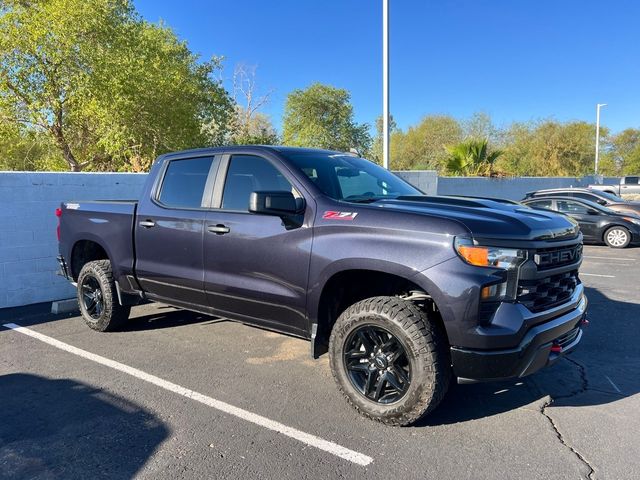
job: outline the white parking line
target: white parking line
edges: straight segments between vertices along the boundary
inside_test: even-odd
[[[598,274],[588,273],[580,272],[579,275],[582,276],[591,276],[609,278],[614,278],[616,277],[612,275]]]
[[[624,261],[635,262],[635,260],[631,258],[615,257],[608,257],[592,256],[588,255],[590,256],[585,256],[582,258],[587,259],[592,259],[613,260],[617,260]]]
[[[13,323],[3,324],[3,326],[41,341],[57,348],[127,374],[167,390],[178,394],[249,422],[284,435],[321,450],[359,465],[366,466],[372,462],[373,458],[346,448],[335,443],[304,432],[243,409],[218,400],[160,378],[135,368],[70,345],[50,337]]]

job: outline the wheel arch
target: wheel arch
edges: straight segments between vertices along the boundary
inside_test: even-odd
[[[414,280],[418,272],[404,266],[390,263],[382,268],[377,260],[375,266],[366,262],[338,262],[322,276],[324,280],[312,291],[309,306],[311,338],[311,354],[314,359],[327,352],[328,340],[335,322],[341,313],[352,304],[369,297],[380,296],[395,296],[406,295],[413,291],[424,293],[428,297],[426,301],[437,315],[433,315],[436,321],[442,322],[438,308],[429,291]]]
[[[69,264],[71,277],[77,281],[79,273],[84,265],[90,261],[99,260],[111,260],[108,249],[103,246],[101,242],[93,238],[83,238],[75,241],[71,249]]]

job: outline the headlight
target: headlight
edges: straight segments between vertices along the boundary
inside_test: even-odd
[[[510,248],[496,247],[475,245],[471,239],[462,237],[456,237],[454,244],[457,253],[464,261],[472,265],[480,266],[501,268],[507,270],[511,270],[515,269],[526,260],[526,251]]]

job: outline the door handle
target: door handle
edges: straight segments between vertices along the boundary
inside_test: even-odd
[[[139,224],[141,226],[148,229],[149,228],[151,228],[155,226],[155,222],[151,220],[147,220],[143,221],[140,221]]]
[[[226,226],[221,224],[216,224],[218,225],[211,225],[207,227],[207,229],[210,233],[214,233],[218,235],[222,235],[230,232],[230,228]]]

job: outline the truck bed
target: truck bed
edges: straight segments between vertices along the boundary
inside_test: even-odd
[[[134,264],[133,237],[133,228],[138,204],[138,200],[96,200],[92,201],[74,201],[61,203],[60,234],[60,252],[65,258],[72,259],[73,255],[72,249],[76,242],[84,240],[94,241],[100,245],[112,260],[113,275],[117,279],[132,273]],[[76,279],[79,272],[71,271],[70,274]]]

